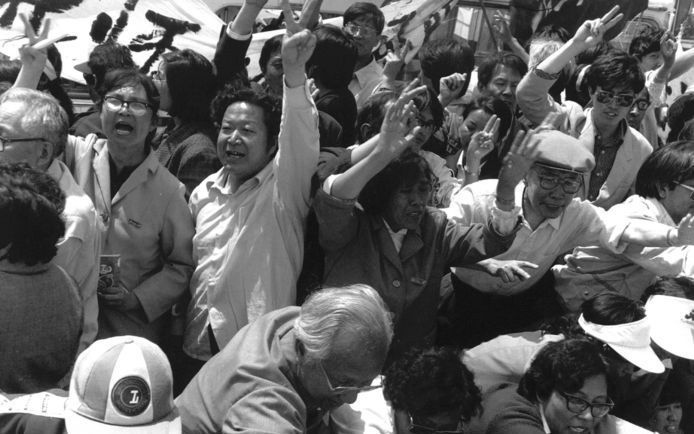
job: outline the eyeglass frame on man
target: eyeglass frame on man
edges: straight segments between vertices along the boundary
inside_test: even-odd
[[[552,190],[561,184],[562,190],[565,194],[576,194],[580,189],[583,184],[583,179],[580,173],[571,170],[558,168],[540,163],[535,163],[536,166],[549,170],[556,170],[570,173],[577,177],[577,185],[575,190],[568,192],[566,188],[568,179],[564,180],[563,179],[558,176],[549,176],[540,174],[536,171],[538,177],[540,181],[539,183],[541,188],[545,190]],[[553,180],[552,185],[548,187],[546,181],[549,179]],[[558,182],[561,178],[563,182]]]
[[[37,141],[48,142],[48,140],[44,138],[40,137],[22,138],[14,138],[16,139],[7,138],[0,136],[0,152],[4,152],[6,147],[6,144],[17,142],[26,142]]]
[[[382,387],[382,384],[374,385],[369,385],[360,387],[354,386],[333,386],[327,373],[323,365],[322,361],[318,360],[318,365],[325,379],[331,393],[336,395],[340,395],[348,393],[358,393],[370,391],[378,389]]]
[[[465,434],[465,430],[461,427],[464,425],[465,421],[461,418],[458,423],[457,429],[453,431],[451,430],[442,430],[427,426],[418,424],[415,423],[412,415],[408,412],[408,416],[410,420],[409,429],[411,432],[415,432],[414,430],[424,431],[430,434]]]
[[[690,191],[690,199],[693,200],[694,200],[694,187],[678,182],[674,182],[675,184],[684,188],[689,191]]]
[[[631,95],[615,94],[609,91],[601,90],[596,90],[595,95],[596,95],[596,99],[599,103],[607,105],[611,104],[612,102],[616,100],[618,106],[626,108],[632,106],[634,102],[636,97],[635,95]]]
[[[152,109],[152,105],[146,102],[135,100],[124,100],[118,97],[114,96],[105,96],[103,102],[103,104],[110,110],[115,112],[121,110],[125,104],[127,109],[135,116],[141,116],[147,113],[147,109]],[[137,113],[141,110],[137,109],[134,110],[133,104],[140,104],[144,106],[144,110],[140,113]],[[117,101],[121,104],[117,107],[116,107],[108,103],[108,100],[113,100]]]
[[[362,25],[352,22],[343,25],[343,29],[352,36],[361,35],[365,37],[373,37],[378,35],[378,31],[374,28],[370,26],[366,25]]]
[[[598,403],[590,402],[578,396],[572,395],[561,391],[557,391],[558,393],[565,401],[567,410],[574,414],[581,415],[589,408],[591,415],[595,418],[605,417],[613,408],[615,404],[607,397],[608,402],[602,403]],[[602,405],[608,409],[601,414],[595,414],[595,409]],[[575,406],[576,402],[580,403],[580,412]],[[572,409],[572,405],[569,400],[573,400],[574,408]]]

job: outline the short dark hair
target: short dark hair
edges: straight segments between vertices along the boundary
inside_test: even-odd
[[[425,77],[431,80],[433,88],[437,94],[440,92],[440,79],[455,73],[464,73],[468,74],[468,84],[470,75],[475,65],[474,51],[466,42],[452,39],[438,39],[425,42],[420,49],[418,53],[422,72]],[[466,89],[460,92],[464,93]]]
[[[366,2],[356,2],[349,6],[345,11],[343,15],[343,23],[346,24],[354,21],[360,18],[365,17],[372,21],[374,27],[378,34],[381,34],[385,25],[385,16],[379,7],[372,3]]]
[[[511,125],[513,118],[513,114],[508,104],[499,98],[489,95],[480,95],[479,97],[472,100],[464,109],[462,115],[464,120],[473,112],[477,110],[482,110],[491,115],[495,115],[500,119],[499,137],[505,137]]]
[[[157,88],[151,78],[147,75],[134,69],[116,69],[107,73],[101,86],[97,89],[100,99],[98,103],[98,108],[101,109],[106,94],[114,90],[127,86],[142,86],[145,91],[148,104],[151,106],[153,123],[156,123],[157,111],[159,110],[160,98]]]
[[[603,325],[616,325],[634,322],[645,318],[646,314],[642,304],[638,301],[629,298],[620,294],[605,292],[597,295],[585,301],[581,306],[581,311],[585,319],[591,323]]]
[[[215,92],[216,80],[211,62],[206,58],[195,51],[188,49],[172,51],[161,56],[165,69],[166,79],[171,99],[170,115],[179,117],[187,122],[200,121],[210,122],[210,104]]]
[[[262,109],[264,116],[264,122],[267,129],[268,149],[270,149],[276,142],[277,137],[279,133],[282,113],[282,108],[281,101],[277,98],[261,90],[246,88],[239,89],[232,85],[228,84],[216,95],[212,102],[212,118],[216,127],[219,128],[223,121],[224,115],[228,107],[237,102],[243,102],[254,105]]]
[[[676,187],[676,183],[685,181],[690,179],[694,179],[694,141],[686,141],[682,140],[668,144],[654,151],[644,162],[638,172],[635,183],[635,191],[638,195],[649,198],[662,199],[658,190],[660,186],[671,190]]]
[[[373,215],[380,215],[384,213],[388,205],[389,201],[401,186],[414,184],[419,178],[424,177],[433,183],[435,177],[429,165],[425,159],[417,153],[408,150],[390,163],[382,170],[372,178],[367,183],[359,195],[359,202],[363,207],[366,213]]]
[[[284,34],[278,34],[266,40],[261,50],[259,60],[259,66],[262,73],[265,74],[267,69],[267,64],[272,54],[281,50],[282,41]]]
[[[112,41],[108,41],[98,45],[91,51],[87,65],[95,78],[95,82],[94,87],[98,89],[101,85],[107,72],[116,69],[127,69],[136,68],[129,48]]]
[[[617,50],[613,50],[607,54],[601,55],[596,58],[586,73],[586,80],[589,91],[594,92],[599,85],[603,90],[618,89],[625,89],[632,90],[635,94],[640,92],[643,88],[645,83],[645,77],[639,66],[638,60],[634,57],[622,51]]]
[[[399,94],[393,91],[378,92],[370,96],[359,110],[357,114],[357,131],[359,143],[362,143],[375,135],[379,130],[384,119],[387,106],[388,103],[397,99]],[[431,89],[426,89],[427,94],[424,100],[428,101],[428,105],[424,107],[416,107],[421,111],[422,109],[429,108],[432,114],[435,126],[439,128],[442,126],[444,118],[444,110],[436,96]],[[368,122],[372,128],[369,137],[365,136],[361,130],[361,126]]]
[[[478,87],[483,88],[488,86],[493,77],[498,66],[505,66],[514,70],[522,77],[526,74],[528,69],[526,63],[521,58],[514,54],[509,52],[496,52],[491,55],[484,58],[478,67]]]
[[[559,26],[555,24],[549,24],[543,26],[534,32],[530,39],[531,40],[535,39],[556,40],[566,42],[571,38],[571,34],[563,27]]]
[[[640,32],[638,36],[634,37],[630,43],[628,50],[629,54],[635,57],[640,61],[647,55],[654,52],[659,52],[661,48],[660,42],[665,32],[664,30],[653,26],[648,26]]]
[[[520,395],[533,402],[543,401],[548,399],[555,390],[567,393],[575,393],[579,391],[587,378],[597,375],[603,375],[607,378],[607,368],[600,351],[600,347],[594,342],[584,339],[566,339],[558,342],[551,342],[539,351],[528,370],[521,379],[517,390]]]
[[[64,235],[65,224],[61,216],[65,203],[65,196],[56,181],[45,173],[31,168],[26,163],[12,164],[0,163],[0,249],[9,245],[9,249],[2,259],[6,259],[12,263],[19,263],[31,266],[40,263],[48,263],[57,253],[56,243]]]
[[[694,118],[694,93],[686,92],[675,99],[670,106],[668,112],[668,118],[667,123],[670,129],[670,132],[667,139],[668,142],[676,141],[678,138],[686,123]]]
[[[462,416],[466,420],[481,412],[481,394],[474,382],[473,375],[462,362],[460,356],[451,348],[435,348],[411,350],[391,365],[385,373],[383,394],[395,410],[403,410],[411,414],[426,415],[433,415],[446,411],[457,411],[462,408]]]
[[[686,298],[694,301],[694,279],[686,276],[679,276],[677,277],[662,277],[657,279],[655,283],[646,288],[642,296],[642,301],[646,302],[651,295],[663,295]]]
[[[312,55],[306,64],[309,77],[314,78],[328,88],[332,89],[347,88],[352,78],[358,55],[357,47],[353,37],[340,28],[332,25],[320,25],[313,32],[317,39],[316,45]]]
[[[356,121],[358,138],[359,143],[363,143],[372,137],[377,134],[384,119],[386,108],[388,103],[397,99],[399,95],[393,91],[383,91],[370,95],[358,112]],[[361,127],[367,123],[371,126],[370,130],[368,134],[364,134]]]

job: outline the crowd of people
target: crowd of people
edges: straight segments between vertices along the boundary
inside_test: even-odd
[[[403,66],[409,43],[379,62],[372,53],[383,40],[384,14],[370,2],[355,2],[344,13],[342,27],[320,24],[309,13],[298,21],[284,1],[285,34],[268,39],[260,52],[260,76],[249,78],[245,62],[256,18],[268,0],[245,0],[237,16],[222,30],[213,60],[188,49],[165,53],[151,75],[139,70],[127,48],[109,40],[97,46],[79,67],[95,105],[77,116],[52,76],[44,79],[57,51],[35,48],[47,35],[35,33],[25,16],[28,43],[4,69],[0,108],[0,292],[6,301],[0,307],[0,433],[411,433],[550,434],[583,433],[694,433],[694,134],[694,103],[687,92],[673,103],[666,133],[655,111],[664,103],[666,83],[694,67],[694,50],[678,51],[676,38],[661,29],[649,29],[635,37],[626,53],[602,39],[623,17],[618,8],[585,23],[572,35],[560,28],[541,28],[525,47],[514,39],[503,16],[496,14],[493,28],[504,47],[477,63],[471,45],[460,37],[426,41],[417,54],[418,76]]]

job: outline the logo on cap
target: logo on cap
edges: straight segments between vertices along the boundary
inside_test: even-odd
[[[121,379],[116,383],[112,390],[111,399],[114,406],[119,412],[127,416],[137,416],[143,413],[148,407],[150,403],[151,397],[150,389],[145,380],[140,377],[134,376],[129,376]]]

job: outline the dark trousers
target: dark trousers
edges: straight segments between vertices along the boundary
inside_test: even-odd
[[[483,293],[462,281],[451,273],[453,292],[443,300],[439,313],[439,328],[437,337],[439,345],[450,345],[465,348],[471,348],[498,335],[530,330],[536,330],[541,320],[565,314],[558,300],[558,296],[554,290],[554,279],[550,270],[544,277],[533,286],[519,294],[508,296]]]
[[[174,344],[168,349],[167,354],[171,363],[174,380],[174,397],[178,396],[185,388],[194,377],[202,368],[206,362],[189,356],[182,350],[182,335],[179,341]],[[213,356],[217,354],[220,350],[212,330],[208,325],[208,333],[211,351]]]

